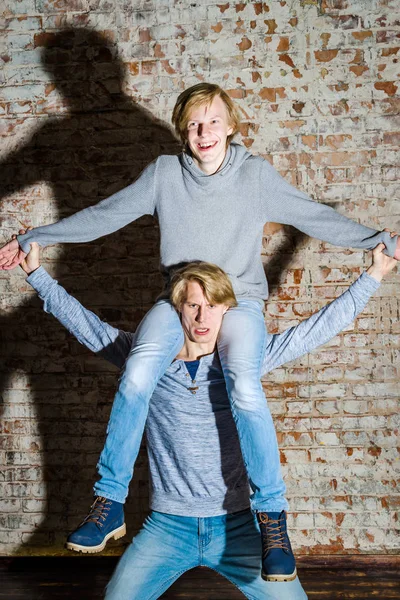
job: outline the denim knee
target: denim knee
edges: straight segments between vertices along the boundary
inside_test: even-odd
[[[119,388],[119,392],[122,393],[127,400],[145,398],[149,399],[157,382],[154,377],[154,374],[149,374],[142,369],[135,365],[131,368],[128,361],[124,372],[120,380]]]
[[[254,377],[244,374],[240,374],[233,377],[231,381],[227,382],[227,386],[229,390],[229,394],[234,405],[235,409],[243,411],[256,413],[265,408],[266,400],[262,387],[261,382]]]

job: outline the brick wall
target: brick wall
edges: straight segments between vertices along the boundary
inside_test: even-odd
[[[201,80],[220,82],[237,102],[243,119],[239,139],[251,152],[264,156],[289,180],[314,198],[369,226],[400,229],[398,200],[395,195],[399,138],[396,128],[400,10],[396,0],[311,0],[225,3],[152,0],[5,0],[3,64],[4,94],[0,103],[2,136],[1,242],[23,224],[43,225],[92,204],[127,184],[157,155],[178,150],[168,122],[178,92]],[[398,275],[390,276],[353,326],[312,355],[281,368],[264,382],[278,432],[283,467],[291,503],[290,525],[296,551],[304,553],[392,553],[398,548],[396,469],[398,476],[399,304]],[[72,529],[87,510],[98,457],[116,383],[116,371],[81,347],[47,314],[19,272],[0,272],[3,346],[1,375],[2,409],[0,459],[0,553],[61,553],[66,532]],[[127,329],[134,328],[159,292],[157,225],[145,217],[117,234],[90,244],[52,247],[45,251],[45,265],[69,291],[105,319]],[[263,253],[272,291],[266,314],[271,332],[279,332],[333,299],[368,265],[369,258],[361,252],[330,246],[271,223],[266,226]],[[144,450],[140,456],[128,506],[130,532],[136,531],[147,509],[147,470]]]

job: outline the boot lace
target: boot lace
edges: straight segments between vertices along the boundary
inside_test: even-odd
[[[82,522],[80,526],[86,523],[91,522],[95,522],[99,527],[103,527],[105,521],[109,513],[112,502],[104,497],[97,497],[94,502],[91,506],[88,514]]]
[[[269,550],[278,548],[289,551],[287,532],[282,527],[282,518],[278,519],[270,519],[266,513],[258,513],[258,517],[263,541],[263,556],[265,556]]]

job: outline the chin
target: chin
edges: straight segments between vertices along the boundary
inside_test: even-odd
[[[213,336],[209,334],[205,336],[198,335],[194,334],[193,338],[196,342],[201,343],[208,343],[213,340],[212,339]]]
[[[211,343],[209,342],[213,341],[214,337],[213,333],[209,333],[206,335],[204,335],[204,336],[193,333],[193,340],[198,343]]]

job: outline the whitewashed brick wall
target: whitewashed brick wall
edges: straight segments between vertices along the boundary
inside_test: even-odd
[[[181,0],[6,0],[0,27],[5,41],[1,54],[3,94],[0,104],[2,147],[0,242],[22,226],[49,223],[93,203],[128,184],[157,154],[179,150],[168,123],[178,92],[202,80],[220,83],[237,100],[243,121],[239,138],[251,152],[265,156],[286,178],[318,200],[332,205],[340,212],[371,227],[400,229],[400,212],[398,196],[398,73],[400,9],[396,0],[310,0],[224,3]],[[400,342],[398,274],[391,275],[352,327],[313,354],[279,369],[264,382],[278,433],[283,467],[291,503],[290,528],[297,553],[394,553],[399,548],[398,417]],[[3,554],[60,553],[66,535],[85,513],[91,498],[91,486],[116,383],[116,371],[79,345],[44,312],[20,272],[0,272],[1,330],[2,334],[0,472],[0,550]],[[132,330],[159,293],[157,226],[149,217],[105,239],[85,245],[47,248],[44,261],[50,272],[85,304],[112,323]],[[265,227],[264,258],[272,288],[266,316],[271,333],[283,330],[339,295],[370,261],[362,252],[333,247],[270,223]],[[131,534],[137,529],[147,508],[147,470],[144,451],[140,457],[127,508]],[[118,544],[108,552],[120,552]]]

